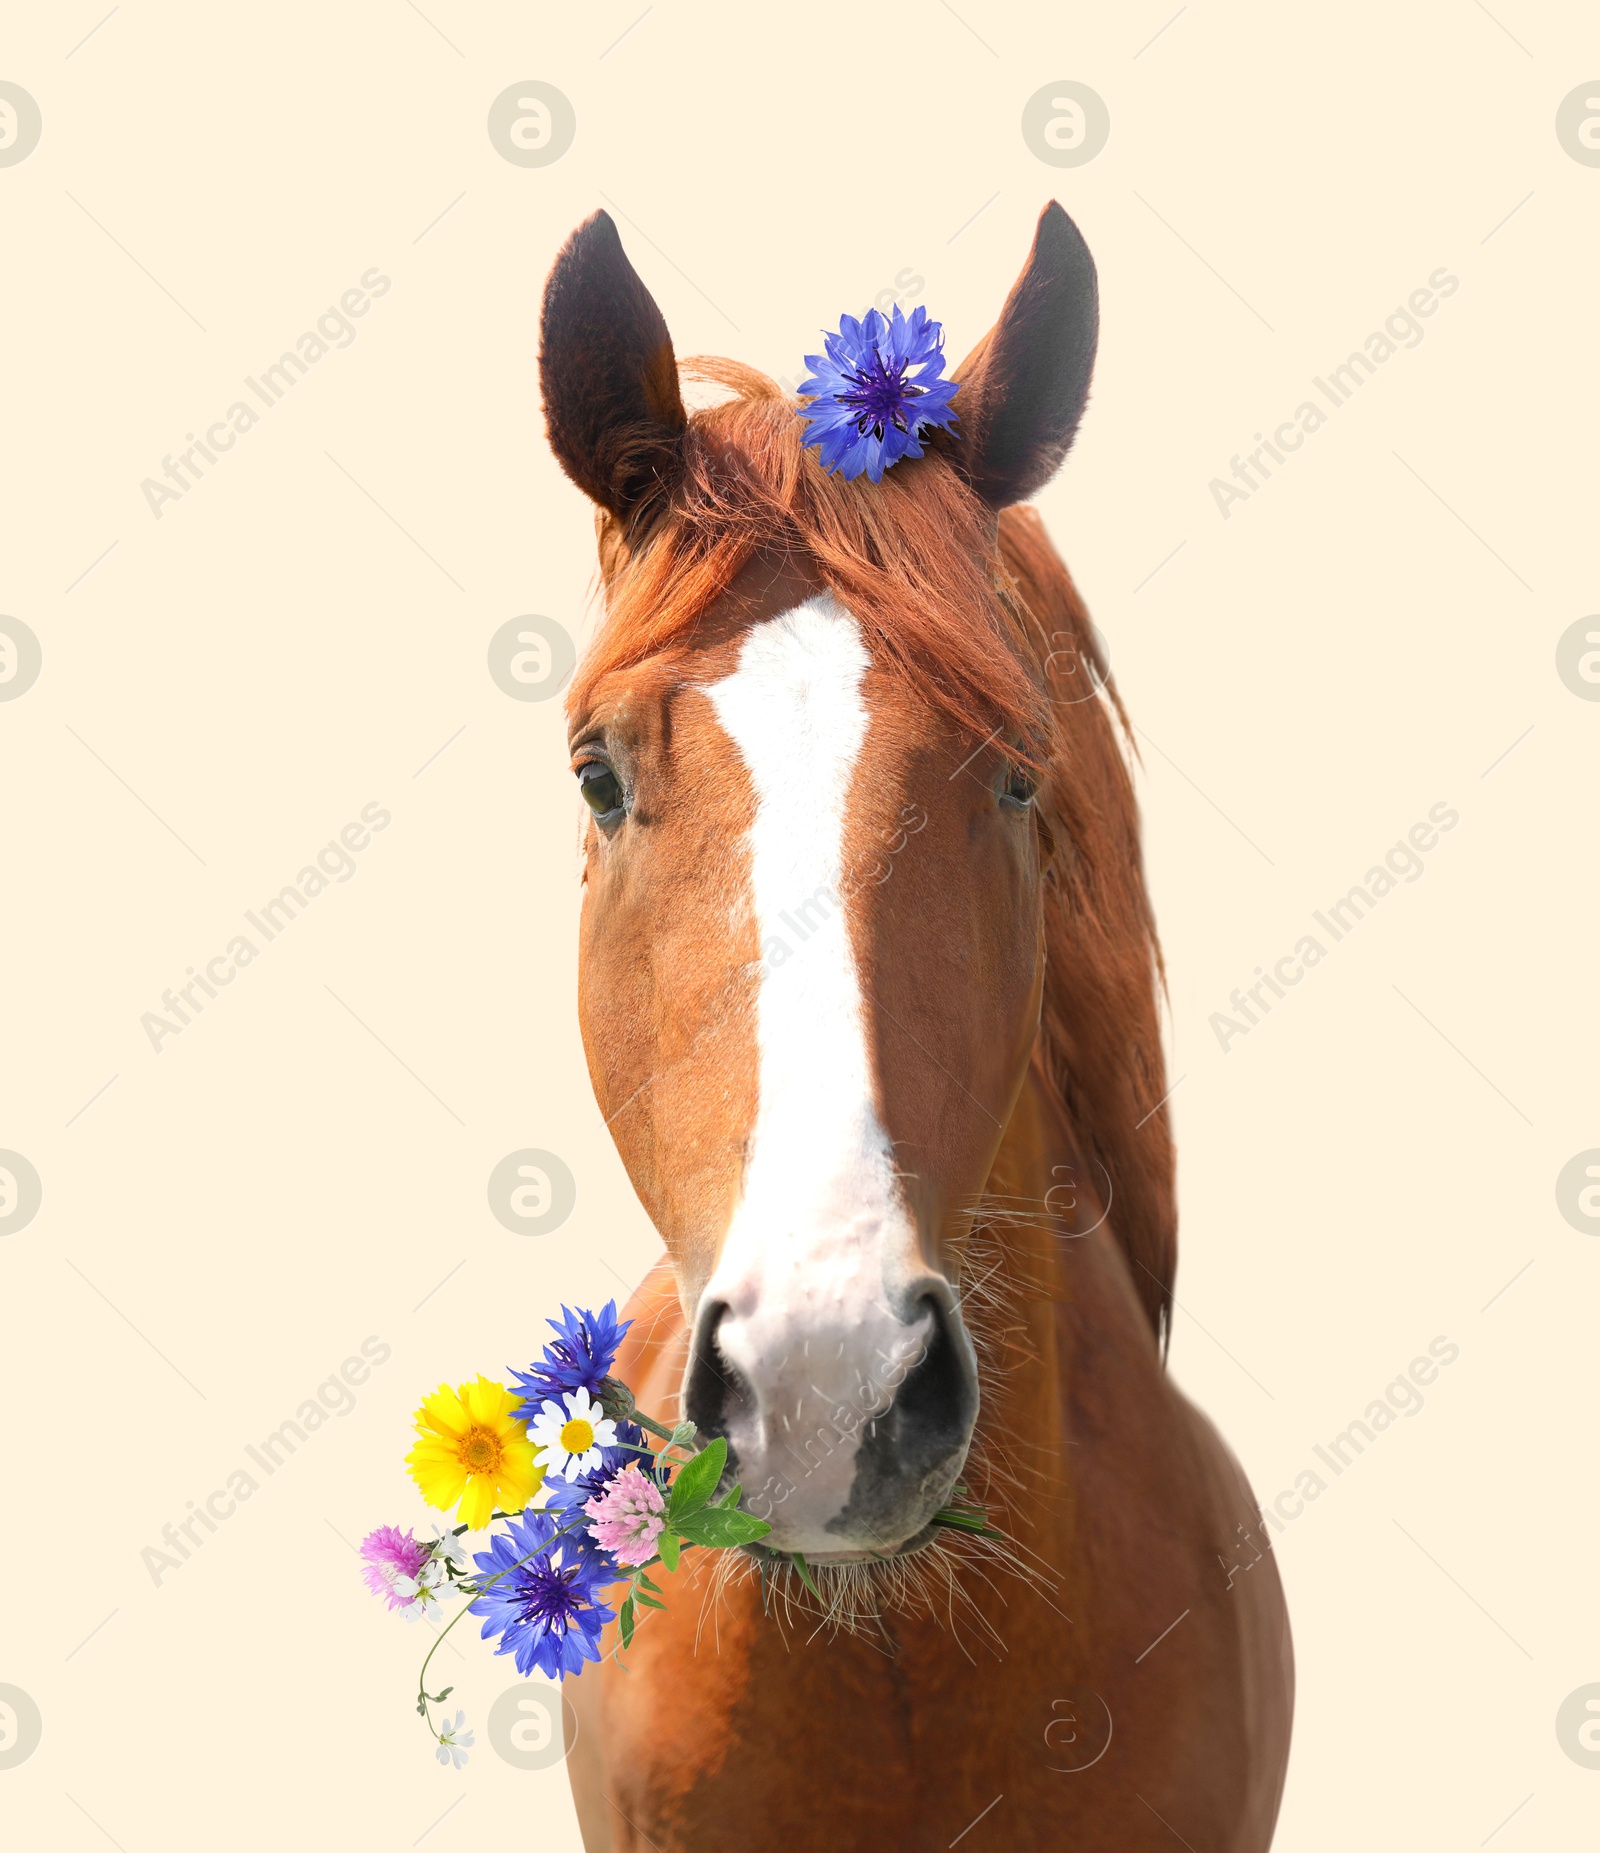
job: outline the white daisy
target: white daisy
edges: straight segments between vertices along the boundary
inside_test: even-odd
[[[394,1575],[391,1585],[396,1596],[403,1600],[399,1611],[409,1623],[424,1615],[435,1620],[440,1614],[443,1602],[454,1593],[454,1586],[445,1579],[444,1565],[439,1558],[433,1557],[423,1564],[415,1577],[403,1574]]]
[[[616,1445],[616,1427],[585,1389],[581,1388],[544,1403],[529,1425],[529,1437],[537,1449],[534,1465],[570,1481],[602,1465],[602,1449]]]
[[[442,1765],[462,1768],[468,1761],[468,1751],[475,1741],[474,1731],[465,1728],[465,1711],[457,1710],[453,1723],[446,1718],[439,1733],[438,1747],[435,1754]]]

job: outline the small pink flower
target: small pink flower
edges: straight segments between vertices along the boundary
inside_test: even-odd
[[[407,1579],[406,1588],[414,1593],[418,1574],[431,1555],[433,1545],[418,1541],[414,1535],[392,1526],[382,1526],[370,1533],[359,1548],[364,1563],[363,1580],[371,1592],[386,1599],[391,1610],[407,1606],[413,1595],[396,1591],[397,1580]]]
[[[665,1501],[660,1488],[633,1463],[629,1463],[614,1476],[604,1492],[587,1501],[583,1508],[593,1521],[588,1528],[597,1543],[624,1565],[644,1565],[655,1553],[655,1541],[663,1529]]]

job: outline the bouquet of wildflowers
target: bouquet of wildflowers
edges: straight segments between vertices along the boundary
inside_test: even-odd
[[[427,1667],[445,1634],[469,1613],[482,1620],[481,1632],[528,1677],[535,1668],[559,1681],[601,1658],[599,1638],[607,1622],[618,1620],[618,1651],[628,1648],[645,1611],[666,1606],[648,1571],[658,1563],[673,1572],[686,1548],[729,1549],[757,1541],[772,1528],[741,1508],[738,1485],[718,1497],[728,1451],[720,1437],[700,1448],[694,1423],[663,1426],[639,1410],[628,1387],[609,1373],[627,1327],[611,1301],[599,1314],[564,1308],[541,1360],[513,1375],[514,1389],[484,1377],[426,1396],[415,1418],[418,1437],[406,1461],[426,1502],[459,1518],[454,1527],[434,1525],[431,1540],[388,1525],[372,1531],[361,1546],[366,1586],[406,1617],[445,1620],[418,1674],[417,1706],[444,1765],[461,1768],[474,1739],[463,1713],[432,1715],[453,1689],[427,1693]],[[468,1560],[462,1534],[487,1531],[487,1547]]]

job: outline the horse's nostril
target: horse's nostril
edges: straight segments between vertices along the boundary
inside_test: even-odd
[[[825,1527],[831,1533],[849,1537],[900,1539],[919,1528],[948,1497],[963,1465],[977,1414],[978,1398],[975,1363],[971,1343],[958,1317],[939,1295],[920,1296],[916,1308],[931,1321],[928,1342],[894,1389],[888,1407],[868,1424],[861,1438],[848,1503]]]
[[[724,1302],[703,1308],[697,1320],[691,1362],[684,1389],[683,1404],[685,1417],[696,1424],[704,1439],[726,1436],[736,1411],[750,1402],[750,1391],[737,1369],[727,1359],[717,1339],[718,1328],[729,1310]]]
[[[970,1341],[941,1300],[926,1294],[919,1303],[932,1320],[932,1333],[925,1353],[908,1373],[894,1400],[899,1414],[899,1458],[904,1469],[916,1473],[946,1461],[954,1451],[964,1446],[977,1415],[977,1385]]]

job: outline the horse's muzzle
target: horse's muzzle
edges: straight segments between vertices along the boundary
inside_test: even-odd
[[[975,1356],[948,1283],[930,1274],[901,1296],[878,1295],[865,1309],[835,1305],[797,1308],[780,1314],[757,1303],[741,1310],[708,1294],[697,1315],[684,1393],[685,1412],[705,1434],[726,1436],[729,1447],[728,1477],[742,1483],[745,1507],[774,1527],[764,1545],[821,1559],[893,1554],[922,1533],[952,1492],[968,1452],[978,1407]]]

